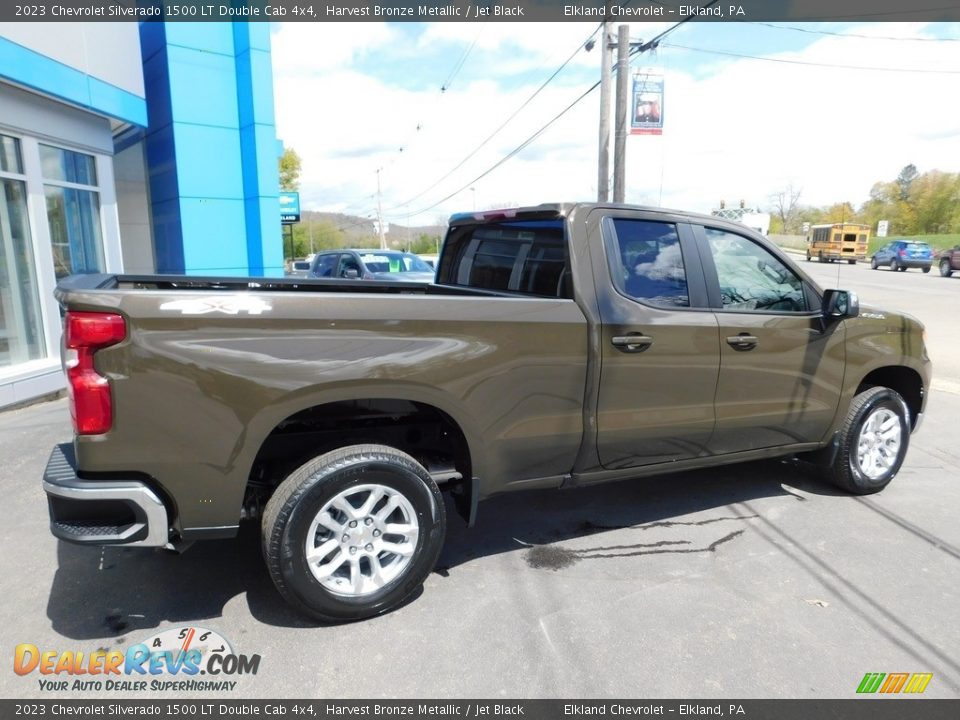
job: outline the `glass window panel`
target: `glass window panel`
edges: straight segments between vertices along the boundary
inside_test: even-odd
[[[48,220],[55,273],[58,278],[71,274],[103,272],[105,266],[103,257],[98,194],[94,192],[53,186],[45,186]]]
[[[689,307],[689,299],[683,257],[676,228],[673,224],[644,220],[614,219],[616,241],[610,254],[610,263],[615,285],[625,294],[632,298],[656,305],[667,307]]]
[[[804,312],[808,309],[801,281],[797,275],[770,252],[743,236],[712,228],[704,228],[716,267],[723,308],[733,310],[760,310],[784,312]]]
[[[95,186],[97,185],[95,160],[93,156],[56,147],[40,144],[40,149],[42,172],[45,179]]]
[[[0,135],[0,171],[21,174],[23,173],[20,151],[20,144],[18,139],[8,136]]]
[[[45,351],[36,267],[29,232],[25,185],[22,181],[0,180],[0,368],[44,357]]]

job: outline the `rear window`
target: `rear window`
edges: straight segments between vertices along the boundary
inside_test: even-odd
[[[547,297],[572,297],[569,279],[567,247],[563,219],[510,221],[465,227],[453,230],[445,242],[437,277],[438,283],[483,289],[505,291]]]
[[[917,251],[930,251],[930,246],[925,243],[919,242],[912,242],[907,244],[907,249]]]

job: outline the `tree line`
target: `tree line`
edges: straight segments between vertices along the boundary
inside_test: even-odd
[[[869,199],[857,208],[847,201],[820,207],[805,205],[800,202],[801,190],[790,185],[771,197],[772,208],[770,233],[775,234],[801,234],[804,222],[812,224],[850,222],[869,225],[875,232],[879,221],[888,220],[888,235],[918,235],[960,233],[960,174],[933,170],[921,173],[910,163],[893,180],[876,182],[871,189]]]

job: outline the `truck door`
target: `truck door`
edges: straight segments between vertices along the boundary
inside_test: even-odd
[[[760,242],[726,228],[694,225],[712,306],[716,308],[720,337],[720,370],[716,396],[716,429],[710,443],[711,454],[721,454],[822,440],[832,422],[839,403],[845,360],[842,326],[835,324],[824,329],[816,296],[796,272]]]
[[[705,454],[714,426],[713,402],[719,366],[719,336],[716,317],[707,306],[704,278],[690,226],[678,218],[658,213],[619,211],[598,221],[596,215],[611,211],[595,210],[587,224],[595,230],[589,244],[601,324],[599,335],[601,366],[597,404],[597,445],[600,462],[608,470],[694,458]]]

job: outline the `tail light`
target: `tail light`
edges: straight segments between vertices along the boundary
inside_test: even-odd
[[[901,257],[905,257],[906,255],[906,251],[904,248],[900,248],[898,251],[898,255]]]
[[[94,355],[97,350],[119,343],[126,337],[126,323],[122,316],[112,313],[67,311],[65,320],[66,330],[65,344],[66,348],[65,361],[71,412],[75,432],[82,435],[103,434],[112,427],[112,396],[108,379],[97,373],[94,364]]]

